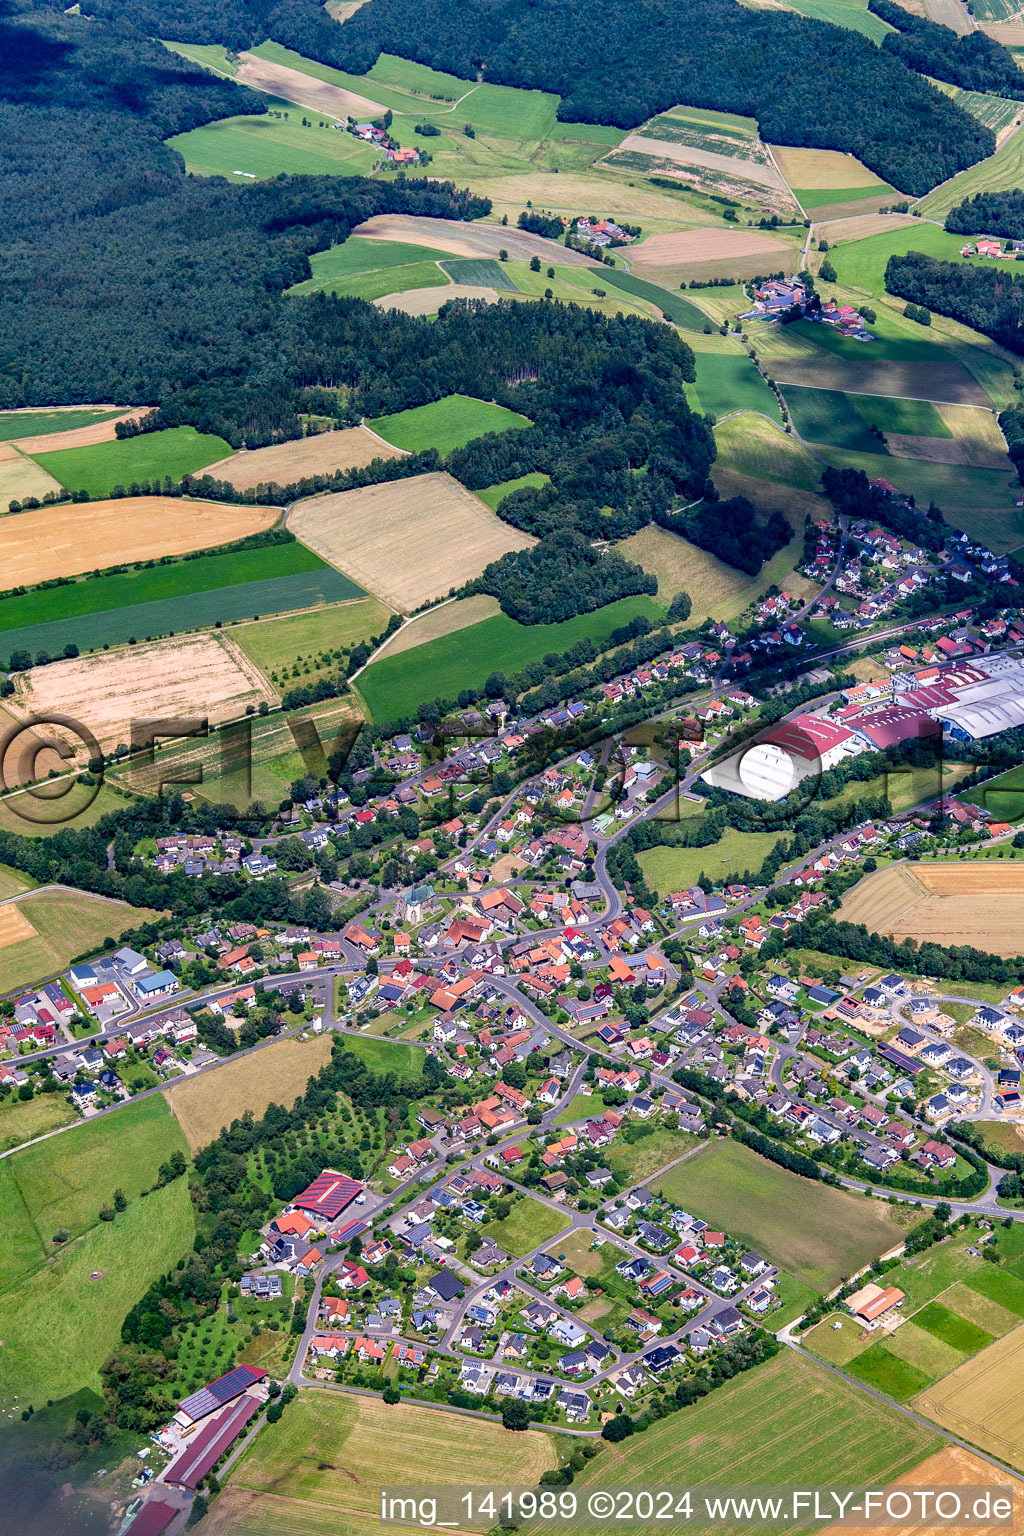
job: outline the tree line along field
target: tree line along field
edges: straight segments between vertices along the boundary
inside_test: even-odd
[[[0,993],[36,983],[60,971],[78,956],[102,945],[107,938],[115,938],[136,924],[155,920],[161,915],[147,908],[136,908],[120,902],[69,889],[31,892],[0,904]],[[36,831],[31,822],[22,822],[20,830],[30,835]]]
[[[265,581],[323,571],[325,562],[297,541],[192,556],[75,580],[59,586],[43,587],[0,598],[0,644],[11,645],[10,632],[137,607],[232,587],[257,585]],[[351,597],[359,596],[361,591],[352,584]]]
[[[664,608],[647,596],[623,598],[597,610],[560,623],[523,626],[503,613],[390,658],[386,652],[357,677],[355,687],[374,721],[386,721],[414,715],[419,704],[437,696],[452,698],[465,688],[480,688],[492,671],[514,672],[550,652],[564,651],[586,636],[602,647],[613,630],[641,613],[655,622],[663,616]]]
[[[276,444],[264,448],[239,452],[206,466],[206,472],[216,479],[226,481],[238,490],[254,489],[263,484],[286,486],[307,477],[365,466],[375,461],[401,457],[400,451],[385,444],[361,426],[314,433],[300,439]]]
[[[182,498],[144,496],[43,507],[0,518],[0,569],[7,587],[30,586],[58,577],[76,576],[122,564],[163,559],[233,542],[271,528],[281,516],[277,508],[242,506]]]
[[[320,291],[340,293],[370,301],[397,291],[435,286],[444,287],[449,281],[437,263],[451,254],[444,250],[353,235],[343,243],[314,254],[309,260],[313,276],[288,290],[296,295]]]
[[[35,461],[61,484],[73,492],[85,490],[93,497],[107,496],[119,485],[128,489],[132,482],[170,477],[173,482],[224,457],[231,451],[229,445],[218,436],[199,432],[192,426],[180,426],[120,440],[34,455]]]
[[[151,1282],[189,1249],[193,1231],[191,1203],[184,1178],[142,1199],[141,1191],[153,1185],[159,1168],[176,1150],[188,1155],[186,1140],[160,1097],[154,1095],[5,1157],[0,1168],[0,1209],[6,1240],[0,1265],[0,1401],[9,1406],[15,1392],[21,1404],[59,1398],[86,1387],[98,1389],[98,1368],[117,1342],[124,1315]],[[112,1223],[99,1222],[99,1209],[120,1186],[130,1204]],[[53,1245],[53,1233],[64,1230],[70,1235],[65,1245]]]

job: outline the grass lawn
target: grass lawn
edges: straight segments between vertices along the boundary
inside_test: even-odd
[[[118,408],[108,410],[84,407],[80,409],[69,410],[0,412],[0,442],[72,430],[87,425],[91,425],[115,418],[124,413]]]
[[[1014,1274],[986,1264],[965,1282],[971,1289],[1020,1317],[1024,1317],[1024,1282]]]
[[[483,1235],[514,1256],[521,1257],[565,1229],[571,1223],[568,1215],[530,1197],[523,1197],[515,1202],[508,1217],[501,1221],[486,1222],[480,1229]]]
[[[33,879],[21,871],[6,865],[0,865],[0,902],[11,897],[32,890],[36,883]]]
[[[728,827],[719,841],[704,847],[658,847],[644,851],[638,857],[647,884],[662,895],[694,885],[703,872],[718,885],[728,873],[757,870],[780,836],[780,832],[748,832]]]
[[[36,932],[0,949],[0,992],[39,981],[62,969],[77,956],[100,946],[107,937],[117,938],[126,930],[156,919],[160,915],[151,909],[133,907],[80,892],[67,890],[25,895],[16,901],[17,910]]]
[[[900,1242],[901,1231],[891,1220],[889,1207],[792,1174],[733,1140],[715,1141],[653,1183],[657,1190],[695,1214],[761,1252],[789,1274],[820,1291],[827,1290]]]
[[[933,1379],[955,1369],[965,1358],[964,1352],[919,1326],[916,1318],[905,1322],[891,1334],[884,1337],[887,1350],[908,1364],[924,1372]]]
[[[120,1186],[130,1202],[154,1182],[159,1166],[175,1151],[189,1152],[183,1134],[160,1096],[154,1096],[74,1127],[46,1141],[12,1154],[0,1166],[0,1210],[8,1240],[0,1260],[0,1295],[19,1287],[26,1276],[54,1254],[53,1234],[63,1227],[74,1239],[98,1225],[98,1210]]]
[[[993,1340],[993,1335],[977,1324],[963,1317],[937,1301],[927,1304],[914,1315],[914,1325],[946,1343],[953,1349],[966,1353],[974,1353],[983,1348]]]
[[[589,1094],[577,1093],[559,1113],[553,1122],[556,1127],[574,1123],[583,1119],[600,1117],[607,1107],[600,1093],[596,1092]]]
[[[781,422],[781,412],[775,396],[746,352],[737,348],[736,352],[696,352],[696,386],[688,386],[688,393],[695,388],[698,406],[704,412],[719,418],[737,411],[753,411],[769,416],[773,421]]]
[[[458,1420],[458,1434],[446,1433],[454,1422],[429,1409],[408,1403],[387,1406],[378,1398],[364,1398],[313,1390],[303,1391],[280,1420],[259,1435],[231,1473],[231,1485],[284,1499],[311,1501],[317,1506],[317,1529],[324,1529],[324,1509],[379,1511],[380,1489],[397,1467],[403,1476],[429,1485],[442,1478],[459,1483],[505,1482],[511,1486],[536,1483],[543,1471],[556,1465],[553,1443],[548,1435],[534,1430],[513,1434],[486,1420],[467,1418]],[[334,1516],[330,1515],[330,1530],[340,1529]]]
[[[696,1145],[697,1138],[685,1132],[661,1127],[631,1143],[619,1138],[605,1151],[605,1163],[619,1179],[632,1184],[645,1182],[662,1167],[683,1155]]]
[[[555,624],[523,626],[503,613],[418,647],[413,651],[390,657],[386,654],[360,675],[356,685],[374,720],[395,720],[414,713],[420,703],[439,695],[454,698],[463,688],[480,687],[491,672],[499,669],[512,673],[551,652],[565,651],[585,636],[604,647],[612,631],[641,613],[657,623],[664,611],[652,597],[640,596],[621,599],[596,611]]]
[[[406,1042],[389,1040],[371,1036],[357,1036],[347,1035],[343,1037],[344,1047],[364,1062],[371,1071],[381,1074],[390,1073],[401,1079],[419,1078],[422,1074],[426,1054],[424,1050]]]
[[[44,1093],[26,1101],[8,1097],[0,1103],[0,1152],[4,1152],[64,1125],[69,1124],[78,1118],[75,1110],[65,1102],[61,1093]]]
[[[980,805],[992,813],[996,819],[1016,822],[1024,818],[1024,766],[1015,766],[988,781],[975,792]]]
[[[71,491],[86,490],[94,497],[108,496],[119,484],[127,491],[133,481],[169,478],[177,480],[187,473],[193,473],[230,454],[230,445],[217,435],[199,433],[193,426],[179,426],[162,431],[142,434],[128,439],[36,455],[37,462]]]
[[[314,254],[310,259],[312,276],[288,291],[295,295],[323,290],[371,300],[390,293],[429,286],[447,286],[447,279],[436,263],[450,254],[438,249],[407,243],[358,237]]]
[[[128,1208],[109,1223],[98,1223],[51,1261],[39,1282],[0,1294],[0,1402],[9,1403],[15,1393],[21,1405],[58,1399],[82,1388],[99,1389],[99,1368],[118,1342],[125,1313],[139,1300],[147,1287],[190,1249],[194,1233],[193,1212],[186,1179],[179,1179],[143,1199],[131,1198]],[[91,1192],[96,1203],[108,1196],[102,1183]],[[79,1133],[71,1132],[57,1141],[72,1141]],[[128,1174],[121,1177],[127,1191]]]
[[[94,800],[89,798],[95,791],[87,787],[76,787],[55,806],[62,818],[45,824],[34,818],[47,808],[29,795],[17,795],[0,798],[0,830],[47,838],[68,827],[80,829],[94,825],[102,816],[116,810],[122,810],[131,802],[108,785],[103,785]],[[28,820],[16,812],[13,807],[27,801],[32,819]],[[0,728],[6,728],[11,718],[0,708]]]
[[[658,1486],[685,1482],[689,1484],[767,1484],[814,1487],[824,1467],[837,1484],[881,1486],[910,1469],[942,1444],[935,1431],[906,1419],[894,1419],[889,1410],[811,1362],[783,1349],[776,1358],[731,1380],[695,1404],[665,1418],[643,1434],[607,1447],[577,1475],[576,1484]]]
[[[901,1402],[908,1400],[930,1383],[933,1374],[902,1359],[883,1343],[875,1343],[847,1365],[848,1372],[867,1385],[892,1397]]]
[[[844,1367],[868,1346],[871,1337],[864,1337],[863,1327],[850,1316],[843,1312],[828,1315],[805,1334],[802,1341],[805,1346],[830,1364]]]
[[[538,472],[531,472],[504,482],[501,482],[474,493],[493,510],[497,511],[498,507],[503,499],[514,491],[528,486],[540,489],[547,483],[550,477]]]
[[[386,629],[391,610],[371,596],[292,616],[241,625],[232,632],[232,638],[265,674],[289,666],[299,658],[309,658],[361,643]]]
[[[435,447],[442,458],[483,434],[530,426],[528,418],[499,405],[456,394],[435,402],[369,421],[367,425],[394,446],[413,453]]]
[[[356,137],[336,129],[332,118],[305,111],[292,103],[269,98],[272,111],[260,116],[241,115],[216,121],[170,138],[167,142],[184,157],[187,172],[207,176],[219,175],[239,183],[287,174],[312,174],[369,175],[379,152]],[[287,112],[288,119],[276,114]]]
[[[597,1275],[602,1267],[602,1248],[593,1248],[591,1234],[588,1230],[577,1230],[552,1245],[550,1253],[574,1273],[584,1277]]]

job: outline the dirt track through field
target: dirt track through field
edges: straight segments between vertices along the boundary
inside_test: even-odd
[[[279,509],[159,497],[144,496],[50,506],[0,518],[0,569],[5,587],[29,585],[58,576],[73,576],[118,564],[184,553],[230,542],[271,527],[280,517]]]
[[[385,110],[382,104],[344,88],[331,84],[287,66],[265,60],[249,52],[243,52],[238,55],[241,62],[235,77],[242,84],[342,120],[349,117],[365,120],[382,116]]]
[[[208,466],[203,472],[243,490],[266,484],[289,485],[303,478],[367,465],[374,459],[390,459],[404,456],[402,451],[384,443],[363,427],[358,427],[320,433],[312,436],[251,451],[243,451]]]
[[[558,264],[599,268],[592,260],[542,237],[511,227],[476,224],[471,225],[430,217],[401,214],[384,214],[375,216],[356,227],[352,236],[402,242],[448,251],[457,256],[496,258],[500,249],[505,248],[512,257],[527,260],[535,254],[549,263],[556,255]]]
[[[16,714],[67,715],[83,721],[104,748],[130,743],[133,721],[203,716],[213,725],[242,715],[247,704],[277,703],[277,695],[258,670],[226,636],[198,634],[56,662],[20,675],[12,709]]]

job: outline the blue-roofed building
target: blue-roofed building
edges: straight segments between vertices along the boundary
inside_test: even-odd
[[[136,991],[144,998],[149,998],[158,996],[178,990],[180,985],[176,976],[168,970],[162,970],[151,975],[138,978],[134,983]]]

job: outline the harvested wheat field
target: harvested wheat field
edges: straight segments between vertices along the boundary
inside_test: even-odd
[[[741,277],[755,275],[769,267],[773,270],[795,270],[799,264],[799,253],[795,246],[754,231],[735,231],[711,228],[652,235],[630,253],[635,274],[664,284],[684,281],[691,277],[700,277],[704,272]]]
[[[852,154],[822,149],[772,146],[772,152],[782,174],[791,186],[802,189],[841,190],[877,185],[884,189],[877,176]]]
[[[117,417],[113,417],[61,432],[17,438],[17,446],[26,453],[43,453],[57,450],[83,447],[116,440],[116,427],[119,422],[140,419],[145,413],[144,409],[126,412]]]
[[[394,241],[448,251],[455,255],[467,257],[483,256],[496,258],[500,249],[507,249],[513,259],[527,259],[536,254],[549,263],[557,250],[558,264],[591,267],[599,271],[599,263],[534,234],[510,226],[490,225],[467,225],[433,217],[401,214],[380,214],[372,217],[356,227],[351,237]]]
[[[446,473],[434,473],[310,499],[298,503],[289,516],[289,527],[303,542],[370,591],[404,612],[447,594],[449,590],[480,574],[486,565],[508,551],[531,547],[535,540],[499,520],[482,502]]]
[[[968,1360],[913,1399],[911,1406],[980,1448],[1007,1461],[1014,1467],[1024,1467],[1024,1324]],[[992,1481],[992,1472],[980,1482]]]
[[[0,564],[5,586],[30,585],[53,577],[77,575],[118,564],[185,553],[226,543],[272,527],[281,514],[277,508],[242,506],[184,499],[143,496],[44,507],[12,516],[0,517]],[[5,465],[0,460],[0,493]]]
[[[420,316],[436,313],[442,304],[459,299],[495,302],[501,297],[510,297],[508,291],[501,295],[493,287],[451,283],[448,287],[433,286],[428,288],[414,289],[383,296],[371,301],[381,310],[397,310],[410,315]]]
[[[1024,1484],[1011,1483],[1009,1476],[966,1448],[955,1445],[947,1445],[886,1487],[893,1489],[903,1487],[930,1489],[991,1486],[995,1484],[1013,1487],[1013,1521],[1002,1528],[1009,1536],[1024,1536]],[[891,1526],[887,1528],[887,1536],[939,1536],[959,1527],[952,1528],[948,1525],[916,1525],[903,1527]],[[849,1526],[831,1525],[818,1532],[818,1536],[840,1536],[841,1532],[850,1530]]]
[[[869,928],[897,939],[909,938],[946,945],[968,944],[1010,958],[1024,950],[1024,866],[1011,863],[1004,866],[992,861],[890,867],[870,875],[851,889],[842,900],[840,915],[845,920],[866,924]]]
[[[814,239],[825,237],[831,244],[852,243],[879,233],[895,230],[915,222],[912,215],[866,213],[856,217],[814,223]]]
[[[382,441],[363,427],[359,426],[320,434],[251,451],[239,452],[208,466],[202,473],[227,482],[239,490],[251,489],[261,484],[289,485],[305,477],[362,467],[377,459],[390,459],[403,456],[401,451]]]
[[[0,948],[5,948],[24,940],[36,937],[37,931],[14,901],[0,905]]]
[[[186,1080],[167,1090],[164,1095],[178,1120],[193,1152],[212,1141],[226,1124],[250,1110],[258,1119],[272,1101],[289,1108],[298,1095],[304,1091],[308,1080],[331,1058],[331,1037],[329,1033],[308,1041],[293,1039],[271,1043],[220,1067],[216,1071]]]
[[[49,473],[31,459],[26,457],[11,443],[0,443],[0,513],[7,512],[11,501],[23,501],[30,497],[41,498],[50,492],[62,493],[62,487]]]
[[[86,725],[105,749],[131,740],[131,721],[200,716],[215,725],[243,714],[247,704],[277,703],[277,694],[238,647],[224,636],[196,634],[59,661],[19,675],[16,696],[9,702],[15,713],[71,716]]]
[[[497,616],[501,610],[497,599],[487,594],[476,595],[446,603],[419,615],[394,635],[380,653],[389,657],[414,648],[424,643],[456,632],[484,619]]]
[[[299,104],[343,121],[348,115],[363,121],[384,115],[385,108],[381,104],[361,95],[284,65],[265,60],[249,52],[241,52],[235,78],[241,83],[266,94]]]

